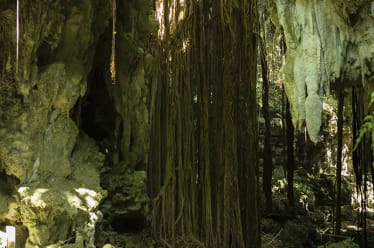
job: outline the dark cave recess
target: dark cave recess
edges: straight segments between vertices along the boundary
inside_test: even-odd
[[[117,115],[107,90],[105,80],[101,71],[94,71],[88,81],[88,87],[87,91],[86,96],[82,98],[81,107],[81,128],[91,137],[98,141],[101,141],[105,139],[112,139],[114,136],[115,122]]]
[[[110,223],[112,228],[118,233],[128,233],[137,234],[143,231],[146,226],[146,220],[144,216],[128,215],[119,215],[115,217],[114,217],[112,221]]]

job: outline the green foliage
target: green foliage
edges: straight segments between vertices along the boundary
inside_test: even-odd
[[[312,227],[303,221],[289,221],[285,224],[284,228],[280,234],[280,239],[284,243],[284,247],[292,248],[296,248],[309,247],[311,233]]]
[[[318,248],[359,248],[359,245],[354,242],[351,238],[349,238],[345,240],[340,242],[334,243],[330,243],[330,244],[318,246]]]
[[[372,140],[373,141],[374,141],[374,113],[373,111],[369,111],[371,112],[365,117],[362,125],[359,131],[359,135],[358,136],[354,147],[353,150],[355,150],[359,147],[358,146],[362,141],[365,135],[370,135]],[[371,99],[368,108],[371,109],[374,103],[374,92],[371,93]],[[372,150],[374,150],[373,144],[372,146]],[[371,143],[373,143],[374,145],[374,142]]]
[[[300,206],[304,208],[305,210],[309,210],[310,211],[314,209],[316,197],[314,193],[312,188],[307,184],[302,181],[298,181],[300,182],[295,182],[294,184],[296,196],[299,202]]]

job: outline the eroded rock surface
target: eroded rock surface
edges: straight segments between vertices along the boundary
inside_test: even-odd
[[[369,91],[373,88],[367,84],[374,76],[374,32],[374,16],[373,11],[374,5],[373,1],[339,1],[331,0],[327,1],[287,0],[268,1],[273,8],[273,18],[283,29],[287,44],[286,63],[283,68],[285,89],[290,100],[294,125],[300,128],[306,123],[310,139],[316,143],[319,139],[323,97],[329,94],[330,88],[339,88],[346,87],[358,83],[362,83],[364,88]]]
[[[17,247],[95,247],[95,228],[104,218],[114,222],[117,217],[131,226],[132,215],[141,220],[140,230],[145,227],[148,199],[145,188],[145,168],[147,161],[148,137],[148,99],[147,66],[152,56],[146,51],[144,43],[155,27],[149,19],[152,2],[147,0],[137,1],[119,0],[115,10],[117,17],[116,30],[112,30],[113,5],[107,1],[92,0],[74,1],[19,1],[19,40],[16,39],[17,20],[16,1],[5,0],[0,2],[0,210],[0,230],[6,225],[17,226]],[[112,37],[115,33],[117,42],[116,51],[117,80],[114,84],[110,77],[109,63],[112,47]],[[100,205],[109,194],[108,200],[114,207],[103,214],[99,211]]]
[[[91,68],[90,61],[94,53],[92,46],[96,43],[95,38],[103,29],[96,34],[93,29],[94,22],[101,18],[105,23],[110,16],[102,7],[98,1],[81,1],[77,2],[55,1],[51,3],[43,1],[20,1],[19,21],[20,25],[18,42],[13,35],[16,31],[16,2],[6,1],[0,7],[1,52],[0,57],[1,72],[0,123],[0,170],[4,178],[1,193],[0,224],[17,225],[17,247],[56,247],[68,243],[74,243],[79,247],[94,247],[94,234],[99,204],[106,195],[106,191],[100,187],[100,168],[103,164],[104,156],[98,149],[93,140],[79,134],[79,128],[70,117],[70,112],[79,97],[85,95],[86,85],[86,76]],[[14,54],[17,48],[20,56]]]

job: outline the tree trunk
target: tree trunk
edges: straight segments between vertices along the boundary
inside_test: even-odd
[[[287,139],[287,180],[288,184],[287,189],[287,193],[288,203],[290,208],[293,208],[295,204],[294,201],[294,185],[293,187],[294,175],[295,160],[294,155],[294,128],[291,117],[290,109],[290,105],[288,101],[288,99],[286,99],[286,109]]]
[[[358,230],[362,229],[363,234],[362,237],[359,230],[358,234],[361,246],[365,248],[368,247],[367,230],[367,202],[366,204],[367,196],[367,177],[368,169],[371,165],[372,161],[370,141],[369,137],[365,134],[363,138],[360,142],[357,147],[353,152],[352,156],[353,166],[355,174],[356,180],[356,188],[357,194],[359,194],[361,198],[360,207],[358,211]],[[353,140],[353,144],[356,144],[357,140],[357,134],[364,117],[365,110],[364,105],[362,101],[363,97],[363,87],[352,87],[352,116],[353,120],[352,127]]]
[[[337,116],[338,114],[337,127],[337,136],[338,140],[337,155],[336,179],[337,188],[336,197],[336,215],[335,230],[335,234],[339,235],[340,234],[341,224],[341,182],[342,176],[341,178],[342,164],[342,159],[343,137],[343,119],[344,97],[344,90],[341,90],[338,94],[338,111]]]
[[[235,248],[260,247],[259,219],[257,201],[256,149],[257,145],[256,86],[256,42],[254,30],[256,18],[255,1],[240,0],[238,9],[234,1],[190,1],[181,6],[173,0],[156,1],[156,6],[163,6],[163,12],[160,18],[159,53],[157,76],[152,84],[156,85],[155,89],[154,110],[151,114],[152,129],[148,187],[153,201],[152,230],[156,240],[168,247],[190,246],[199,247],[220,247]]]
[[[264,141],[263,160],[263,191],[265,195],[266,201],[266,211],[268,214],[272,212],[272,174],[273,166],[272,161],[271,138],[271,131],[269,111],[269,88],[268,71],[266,57],[266,49],[264,45],[264,41],[262,39],[261,44],[261,58],[262,78],[263,82],[262,83],[262,111],[264,119],[265,125]]]

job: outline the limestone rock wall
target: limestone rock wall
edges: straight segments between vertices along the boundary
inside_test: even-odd
[[[148,161],[149,125],[149,117],[148,108],[150,83],[148,79],[151,75],[153,62],[153,56],[149,48],[154,39],[157,28],[152,12],[153,6],[150,0],[140,1],[118,1],[116,40],[116,68],[117,76],[115,82],[111,78],[109,64],[111,49],[112,30],[107,30],[101,39],[94,60],[94,66],[88,84],[88,97],[82,102],[83,118],[83,129],[87,129],[88,133],[97,138],[101,151],[106,154],[105,170],[102,174],[101,185],[109,192],[100,209],[104,215],[104,221],[98,226],[97,244],[101,246],[108,243],[121,247],[145,247],[145,230],[150,219],[149,200],[146,189],[146,168]],[[98,134],[98,129],[103,131]],[[90,109],[89,113],[86,109]]]
[[[95,247],[95,226],[102,218],[102,214],[98,211],[99,205],[107,195],[107,191],[101,187],[101,172],[108,170],[104,168],[107,155],[98,142],[85,134],[80,122],[82,113],[77,111],[87,95],[87,90],[94,65],[96,54],[100,51],[99,42],[105,34],[111,31],[112,6],[110,2],[97,0],[69,1],[19,0],[19,40],[16,39],[17,27],[16,1],[0,1],[0,172],[0,228],[6,225],[17,225],[17,247]],[[128,76],[130,70],[123,72],[119,62],[119,84],[110,93],[119,117],[117,126],[126,124],[121,135],[117,137],[119,143],[123,143],[127,152],[123,152],[129,164],[135,164],[143,159],[146,148],[145,132],[148,118],[146,107],[146,88],[144,76],[144,66],[139,62],[135,67],[134,73]],[[122,15],[125,19],[138,18],[138,13],[129,13],[127,9]],[[119,1],[118,9],[130,6],[128,1]],[[118,99],[129,99],[134,98],[133,102]],[[128,59],[120,56],[121,61]],[[135,61],[129,61],[130,67]],[[122,94],[118,98],[113,94]]]
[[[310,139],[314,142],[318,142],[321,123],[322,103],[324,96],[329,94],[330,89],[345,87],[361,82],[370,92],[371,88],[365,82],[373,81],[374,73],[374,26],[374,2],[362,0],[358,1],[341,1],[330,0],[326,1],[318,0],[313,1],[301,0],[274,0],[268,2],[273,15],[274,22],[278,23],[278,27],[283,29],[287,46],[286,63],[283,68],[283,72],[286,92],[290,100],[294,125],[300,127],[306,124]]]
[[[82,1],[78,2],[66,1],[20,1],[19,22],[19,40],[16,39],[16,7],[14,1],[5,1],[0,8],[1,51],[0,58],[1,71],[0,124],[0,170],[7,183],[8,190],[1,190],[0,225],[11,224],[17,226],[17,247],[44,247],[54,244],[61,244],[73,242],[80,247],[94,247],[94,225],[98,219],[97,212],[100,201],[105,197],[106,193],[100,186],[99,168],[103,165],[104,155],[100,153],[93,140],[79,134],[79,129],[70,117],[70,112],[79,96],[85,95],[86,77],[91,66],[96,33],[92,28],[96,18],[109,17],[98,1]]]

